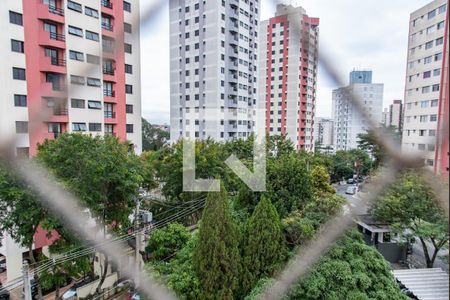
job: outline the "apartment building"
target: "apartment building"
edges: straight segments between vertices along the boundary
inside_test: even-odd
[[[259,55],[259,101],[265,109],[266,131],[268,135],[283,135],[290,139],[298,150],[314,151],[314,125],[316,94],[318,58],[319,26],[319,19],[309,17],[303,8],[279,4],[274,17],[261,22],[260,46]]]
[[[388,127],[390,126],[395,128],[396,131],[400,132],[402,131],[403,117],[403,101],[401,100],[393,100],[393,102],[389,107],[389,112],[386,125]]]
[[[381,124],[385,126],[388,126],[389,120],[389,110],[388,108],[384,108],[382,113],[382,117]]]
[[[328,153],[332,153],[334,148],[333,138],[334,136],[334,120],[329,118],[316,117],[314,121],[314,132],[315,150],[321,152]]]
[[[444,44],[448,44],[448,16],[446,0],[436,0],[413,12],[410,16],[410,22],[406,77],[404,109],[404,119],[402,139],[402,151],[423,155],[427,165],[436,168],[436,145],[438,132],[439,110],[440,104],[444,102],[442,90],[444,60]],[[448,167],[448,153],[438,157],[446,157]]]
[[[257,54],[260,0],[232,0],[212,1],[190,0],[170,0],[170,86],[171,118],[170,131],[171,141],[175,142],[181,138],[205,139],[210,138],[220,141],[238,138],[246,138],[252,133],[254,126],[254,108],[256,104],[257,86]]]
[[[0,143],[6,142],[13,138],[18,155],[28,156],[36,154],[37,144],[47,139],[52,139],[64,132],[81,132],[94,135],[103,134],[112,134],[123,140],[129,140],[134,146],[136,152],[141,152],[140,52],[139,37],[139,0],[133,0],[72,0],[5,0],[0,3],[1,25],[5,32],[0,36],[1,44],[0,52],[3,58],[1,64],[0,138]]]
[[[357,148],[358,144],[358,135],[365,132],[370,128],[368,119],[363,116],[351,100],[351,94],[361,101],[363,108],[369,117],[379,124],[382,122],[382,110],[384,85],[380,83],[372,83],[372,71],[361,71],[355,70],[350,73],[350,82],[349,86],[343,87],[333,90],[332,95],[332,114],[334,121],[334,140],[335,150],[349,150]]]

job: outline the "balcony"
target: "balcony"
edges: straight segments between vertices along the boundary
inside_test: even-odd
[[[40,59],[40,71],[47,72],[51,72],[63,74],[66,74],[66,60],[57,58],[58,57],[53,57],[41,56]]]
[[[56,116],[67,116],[68,114],[68,109],[63,107],[57,107],[53,108],[53,115]]]
[[[107,118],[112,119],[116,118],[116,113],[112,111],[104,111],[104,118]]]
[[[49,32],[42,30],[39,33],[39,44],[43,46],[49,46],[57,48],[64,49],[66,48],[65,41],[65,35],[52,32]]]
[[[65,85],[63,84],[57,84],[50,82],[43,82],[41,85],[41,94],[43,97],[60,98],[67,98],[67,90]]]
[[[103,93],[104,97],[104,101],[106,102],[117,103],[117,99],[115,97],[115,91],[108,90],[104,90]]]
[[[110,23],[104,22],[103,21],[101,25],[103,29],[107,30],[112,32],[113,30],[113,25]]]
[[[103,66],[103,78],[105,81],[109,81],[114,82],[116,81],[115,74],[115,70],[112,68],[111,67],[107,67]],[[108,92],[107,90],[106,92]],[[109,92],[111,92],[110,90]]]
[[[56,6],[46,4],[41,1],[37,6],[37,14],[39,19],[46,20],[50,20],[54,22],[60,23],[64,23],[64,9],[55,7]]]
[[[101,3],[102,8],[101,6],[102,11],[107,13],[112,14],[113,7],[113,3],[109,0],[102,0]]]

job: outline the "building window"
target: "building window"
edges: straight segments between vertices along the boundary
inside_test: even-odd
[[[10,11],[9,10],[9,15],[10,23],[22,26],[23,24],[22,14],[16,12]]]
[[[20,80],[26,80],[26,76],[25,69],[21,68],[12,67],[13,73],[13,79]]]
[[[16,150],[16,154],[18,158],[29,158],[30,154],[29,156],[29,147],[17,147]]]
[[[445,25],[445,21],[440,21],[442,22],[437,23],[437,30],[443,29]]]
[[[15,94],[14,97],[14,105],[17,107],[26,107],[27,105],[27,96],[25,95]]]
[[[446,12],[447,5],[445,4],[441,6],[438,8],[438,13],[441,14],[445,12]]]
[[[438,46],[442,44],[443,44],[443,37],[441,37],[435,40],[435,45]]]
[[[131,85],[126,84],[125,87],[125,93],[128,94],[132,94],[133,92],[133,86]]]
[[[435,114],[431,115],[430,116],[430,122],[436,122],[437,120],[437,115]]]
[[[24,53],[24,43],[23,41],[19,41],[17,40],[11,39],[11,51],[20,53]]]
[[[124,31],[128,33],[132,33],[132,25],[128,23],[124,23]]]
[[[442,52],[440,53],[438,53],[434,55],[434,59],[435,61],[439,61],[442,60]]]
[[[432,104],[429,106],[433,107],[437,107],[439,105],[439,101],[436,99],[433,100],[432,99],[430,103]]]
[[[432,87],[432,91],[435,92],[439,91],[440,85],[438,84],[434,84]]]
[[[424,60],[424,64],[428,64],[432,62],[432,56],[427,56],[429,57],[425,57]]]
[[[28,133],[28,122],[24,121],[17,121],[15,122],[16,128],[16,133]]]
[[[435,151],[435,145],[431,144],[428,144],[428,151],[433,151],[431,152]]]
[[[430,11],[428,14],[428,20],[429,20],[435,17],[436,15],[436,10],[432,10],[434,11]]]
[[[124,11],[131,12],[131,4],[129,2],[125,1],[123,1],[123,7]]]
[[[86,39],[99,42],[99,34],[97,33],[86,30],[85,35]]]
[[[425,44],[425,49],[427,50],[433,47],[433,43],[434,45],[433,41],[430,41]]]
[[[427,159],[426,161],[427,165],[432,166],[434,166],[434,160],[432,159]]]
[[[86,131],[86,124],[84,123],[72,123],[72,131],[77,132],[82,132]]]
[[[85,14],[88,16],[94,17],[95,18],[99,18],[99,14],[98,11],[89,7],[85,6]]]
[[[69,9],[82,13],[82,5],[76,2],[68,0],[67,3],[67,5],[68,9]]]
[[[99,65],[100,63],[100,57],[98,56],[93,55],[89,54],[86,54],[86,61],[89,63]]]
[[[126,107],[126,113],[131,114],[133,114],[133,105],[127,104]]]
[[[421,101],[421,108],[427,108],[428,106],[429,101]]]
[[[70,59],[80,61],[84,61],[84,54],[80,52],[71,50],[69,50],[69,57]]]
[[[85,100],[81,99],[71,99],[71,107],[73,108],[77,108],[84,109],[85,107]]]
[[[427,71],[423,73],[423,78],[430,78],[431,76],[431,71]]]
[[[83,30],[80,28],[72,26],[71,27],[69,24],[68,29],[69,34],[70,34],[81,37],[83,36]]]
[[[133,72],[133,70],[132,65],[126,64],[125,65],[125,73],[130,74],[134,73]]]
[[[131,54],[132,52],[132,45],[130,44],[124,43],[124,48],[125,52]]]
[[[102,105],[100,101],[89,100],[88,103],[88,108],[91,109],[95,109],[99,110],[102,109]]]
[[[425,151],[425,144],[418,144],[418,150],[423,151]]]
[[[84,77],[74,75],[70,75],[70,81],[72,84],[76,84],[83,85],[85,84],[85,80]]]
[[[94,132],[100,132],[102,129],[102,124],[100,123],[89,123],[89,131]]]
[[[92,78],[88,77],[87,80],[87,84],[88,86],[101,87],[101,80],[96,78]]]
[[[436,136],[436,130],[429,130],[429,136],[434,137]]]
[[[433,72],[433,76],[440,76],[440,72],[441,74],[440,69],[434,69]]]
[[[132,133],[134,132],[134,128],[133,124],[126,124],[126,133]]]
[[[426,122],[428,121],[428,116],[426,115],[422,115],[424,116],[420,116],[420,122],[423,122],[421,123]]]

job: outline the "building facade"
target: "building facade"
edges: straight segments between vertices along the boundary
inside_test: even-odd
[[[386,125],[386,126],[390,126],[395,127],[396,131],[400,132],[402,131],[403,117],[403,101],[401,100],[395,100],[392,102],[394,103],[389,106],[389,112],[388,121]]]
[[[382,124],[382,110],[384,85],[379,83],[378,84],[372,83],[372,71],[352,71],[350,75],[350,85],[348,86],[333,90],[332,95],[332,114],[334,121],[334,140],[335,150],[349,150],[357,148],[358,144],[358,135],[362,133],[366,133],[370,127],[369,122],[360,112],[351,100],[351,95],[355,95],[355,97],[361,100],[363,108],[369,117],[379,124]]]
[[[314,121],[314,132],[315,150],[324,153],[332,153],[334,149],[334,144],[333,140],[334,134],[334,120],[329,118],[316,117]]]
[[[193,0],[171,0],[169,4],[170,8],[170,82],[171,122],[170,127],[171,143],[183,138],[194,138],[199,139],[212,138],[219,141],[247,137],[253,132],[257,87],[257,52],[260,4],[258,0],[208,1]]]
[[[271,135],[283,135],[290,139],[298,150],[314,151],[314,125],[316,94],[318,58],[319,26],[319,18],[309,18],[304,8],[278,4],[275,17],[261,22],[259,60],[259,102],[265,109],[266,134]]]
[[[47,139],[52,139],[64,132],[81,132],[95,135],[102,134],[114,134],[122,140],[131,140],[137,153],[141,151],[140,57],[139,34],[139,0],[126,1],[62,0],[7,0],[0,3],[1,25],[6,33],[1,36],[2,67],[0,72],[2,81],[0,108],[0,143],[14,138],[17,154],[26,156],[36,154],[37,144]]]
[[[408,49],[404,109],[404,119],[402,139],[402,151],[423,155],[426,165],[436,168],[436,159],[443,161],[440,157],[447,157],[448,163],[448,154],[436,158],[438,127],[438,119],[440,103],[445,107],[442,89],[444,58],[444,44],[448,43],[448,16],[446,0],[436,0],[413,12],[410,16],[409,38]]]
[[[384,108],[382,113],[382,117],[381,124],[385,126],[388,126],[389,120],[389,110],[388,108]]]

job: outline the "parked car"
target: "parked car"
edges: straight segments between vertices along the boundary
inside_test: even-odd
[[[2,284],[0,281],[0,300],[8,300],[10,299],[10,295],[8,291],[6,290],[1,290],[2,288]]]
[[[62,300],[69,300],[76,299],[77,294],[76,290],[77,289],[73,287],[71,288],[64,293],[60,298]]]
[[[346,194],[352,195],[356,194],[357,188],[354,186],[349,186],[346,191]]]
[[[347,180],[347,184],[354,184],[355,182],[356,181],[352,178],[351,178]]]

